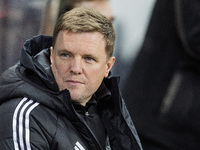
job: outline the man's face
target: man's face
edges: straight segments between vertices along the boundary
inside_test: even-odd
[[[80,33],[74,33],[66,31],[60,31],[56,40],[55,46],[51,48],[51,67],[56,81],[60,90],[68,89],[70,91],[71,99],[83,105],[85,105],[90,99],[95,92],[99,87],[102,82],[103,78],[108,76],[110,70],[114,64],[115,58],[113,57],[108,58],[108,57],[105,51],[105,41],[102,34],[98,32]]]

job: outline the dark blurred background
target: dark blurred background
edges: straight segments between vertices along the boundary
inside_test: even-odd
[[[19,59],[21,48],[26,39],[31,37],[34,35],[38,34],[39,28],[40,28],[40,24],[42,12],[42,10],[45,6],[45,4],[46,0],[16,0],[18,1],[12,0],[1,0],[0,3],[0,75],[6,69],[11,66],[15,64]]]

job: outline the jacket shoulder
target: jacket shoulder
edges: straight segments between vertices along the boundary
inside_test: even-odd
[[[46,147],[48,150],[48,142],[46,141],[51,141],[52,138],[56,131],[56,125],[57,115],[52,113],[48,108],[46,108],[33,100],[32,100],[25,97],[24,98],[20,98],[14,99],[11,100],[1,104],[0,107],[0,118],[1,122],[0,127],[0,149],[6,149],[6,147],[13,149],[13,148],[17,149],[17,147],[21,147],[26,146],[28,149],[28,147],[32,147],[34,145],[40,145],[40,147]]]

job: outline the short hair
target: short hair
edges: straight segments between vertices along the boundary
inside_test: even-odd
[[[60,31],[67,30],[70,32],[76,33],[91,32],[97,32],[101,33],[104,37],[105,43],[105,49],[108,56],[109,57],[111,57],[113,55],[113,51],[115,40],[116,37],[114,28],[111,21],[104,16],[100,13],[99,12],[89,8],[81,7],[77,7],[67,12],[60,16],[55,26],[53,34],[53,47],[55,46],[56,40],[58,35]]]

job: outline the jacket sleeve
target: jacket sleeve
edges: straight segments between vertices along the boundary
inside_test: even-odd
[[[37,118],[36,117],[35,108],[36,110],[39,104],[33,101],[26,98],[24,98],[19,101],[15,99],[16,100],[11,100],[7,102],[0,105],[0,149],[3,150],[13,150],[24,149],[39,150],[37,149],[47,150],[49,149],[46,138],[43,133]],[[32,115],[33,111],[35,115]]]

